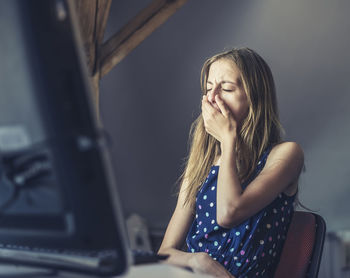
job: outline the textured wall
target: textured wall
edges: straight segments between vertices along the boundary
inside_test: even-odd
[[[346,0],[329,1],[325,0],[293,1],[267,0],[263,1],[253,0],[242,1],[224,0],[190,0],[187,4],[158,29],[105,77],[101,83],[101,111],[103,122],[113,141],[113,157],[125,214],[136,212],[145,217],[152,228],[165,227],[174,208],[176,198],[172,195],[175,181],[180,173],[182,158],[187,154],[187,137],[190,125],[198,114],[200,97],[199,82],[200,69],[204,59],[221,50],[235,46],[248,46],[258,51],[267,61],[273,71],[277,88],[281,119],[287,133],[286,139],[300,142],[305,152],[306,171],[302,176],[300,184],[300,199],[307,206],[318,211],[326,219],[329,231],[350,228],[349,178],[350,136],[349,126],[350,114],[349,56],[350,40],[348,35],[350,2]],[[150,1],[124,1],[113,1],[106,38],[117,30]]]

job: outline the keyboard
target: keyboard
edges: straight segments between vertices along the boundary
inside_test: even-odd
[[[104,273],[112,270],[118,260],[118,253],[114,250],[100,250],[96,251],[76,250],[61,250],[57,249],[35,248],[26,246],[8,245],[0,244],[0,257],[2,261],[15,262],[21,264],[36,266],[40,266],[50,268],[88,273]],[[136,265],[151,263],[155,263],[166,259],[169,255],[159,255],[151,251],[136,250],[132,250],[133,264]]]
[[[73,271],[98,274],[110,272],[114,269],[119,257],[118,253],[114,250],[100,250],[96,251],[76,250],[65,250],[38,248],[34,248],[25,246],[9,245],[4,245],[0,244],[0,257],[2,261],[13,262],[20,264],[45,267],[50,268]]]

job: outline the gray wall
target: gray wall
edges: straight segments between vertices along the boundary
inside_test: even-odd
[[[293,1],[281,0],[219,0],[188,0],[190,1],[130,54],[101,81],[101,113],[103,122],[113,141],[113,158],[125,215],[136,212],[145,217],[151,228],[164,228],[168,222],[175,205],[174,184],[181,171],[182,158],[187,154],[187,140],[190,124],[198,114],[200,97],[199,78],[201,65],[206,58],[221,50],[235,46],[248,46],[258,51],[266,60],[273,71],[277,88],[281,119],[287,133],[286,139],[298,141],[305,151],[306,172],[302,175],[300,185],[300,199],[307,206],[317,211],[326,219],[328,230],[350,229],[349,179],[350,133],[349,128],[350,112],[349,53],[350,41],[348,33],[350,22],[348,18],[350,2],[346,0],[297,0]],[[124,1],[113,1],[106,38],[117,30],[150,1]]]

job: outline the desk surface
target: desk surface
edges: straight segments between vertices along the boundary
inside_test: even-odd
[[[141,278],[139,277],[146,278],[175,278],[179,277],[184,278],[189,278],[212,277],[206,275],[200,274],[196,274],[178,267],[173,266],[164,264],[148,264],[146,265],[132,266],[129,271],[126,275],[122,276],[124,278]]]
[[[163,264],[142,264],[144,265],[132,266],[130,267],[128,272],[122,276],[118,276],[118,278],[206,278],[204,277],[210,278],[211,276],[200,274],[196,274],[188,271],[181,268],[169,265]],[[13,273],[20,271],[24,273],[28,273],[28,270],[33,271],[32,275],[27,275],[19,276],[24,278],[27,277],[46,278],[50,277],[63,278],[93,278],[93,276],[82,275],[69,272],[60,272],[58,275],[50,276],[43,274],[42,269],[29,268],[25,267],[2,264],[0,266],[0,277],[4,277],[4,273],[10,274],[12,270]],[[35,271],[37,271],[35,275]]]

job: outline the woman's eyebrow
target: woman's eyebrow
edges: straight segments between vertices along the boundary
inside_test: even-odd
[[[221,82],[223,84],[228,83],[238,86],[238,84],[232,81],[229,81],[225,80]],[[210,81],[207,81],[208,84],[212,85],[214,84]]]
[[[237,86],[237,83],[236,83],[232,81],[225,81],[225,80],[221,82],[222,84],[229,83]]]

